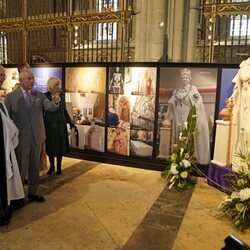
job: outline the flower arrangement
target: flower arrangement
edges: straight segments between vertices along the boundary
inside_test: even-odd
[[[229,182],[231,184],[230,188],[231,194],[221,203],[219,207],[223,215],[228,216],[232,219],[234,225],[238,230],[242,231],[250,227],[250,222],[250,154],[246,154],[238,153],[237,155],[241,158],[242,162],[242,169],[238,174],[231,173],[225,176],[225,177]]]
[[[196,112],[196,108],[197,107],[193,106],[190,111],[188,115],[187,121],[185,122],[183,127],[180,132],[175,144],[173,145],[170,159],[167,162],[167,166],[165,170],[161,174],[162,177],[167,179],[169,184],[170,189],[175,185],[181,189],[185,189],[193,183],[191,179],[191,174],[193,170],[194,162],[193,158],[194,150],[194,138],[196,127],[196,123],[197,117]]]

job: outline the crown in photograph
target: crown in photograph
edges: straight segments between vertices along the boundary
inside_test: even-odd
[[[182,75],[186,75],[190,77],[191,77],[191,70],[187,68],[182,68],[180,71],[181,76]]]

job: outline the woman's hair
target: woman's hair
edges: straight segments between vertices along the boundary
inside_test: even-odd
[[[61,83],[61,80],[59,78],[55,77],[52,77],[48,79],[47,83],[47,87],[48,91],[52,91],[53,90],[55,85],[58,83],[62,84]]]

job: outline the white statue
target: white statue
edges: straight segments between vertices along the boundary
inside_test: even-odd
[[[240,152],[244,154],[250,153],[250,58],[247,59],[240,64],[240,68],[233,80],[232,80],[235,84],[232,96],[234,103],[233,115],[232,120],[236,123],[236,127],[234,143],[233,148],[232,163],[232,167],[235,172],[237,172],[243,168],[248,166],[243,166],[243,162],[236,154]]]
[[[168,110],[166,114],[165,119],[172,120],[173,125],[172,126],[173,130],[172,134],[176,136],[173,138],[172,142],[174,142],[180,131],[183,127],[187,119],[190,110],[193,105],[197,106],[196,107],[197,113],[197,126],[195,142],[195,151],[194,156],[199,164],[209,164],[210,160],[210,150],[209,129],[207,115],[203,102],[202,98],[196,87],[193,85],[191,85],[191,70],[187,68],[180,69],[180,80],[182,83],[182,87],[175,90],[172,96],[169,101]]]

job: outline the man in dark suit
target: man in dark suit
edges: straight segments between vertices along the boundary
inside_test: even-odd
[[[45,139],[45,132],[43,118],[43,110],[53,111],[57,110],[57,105],[60,101],[60,96],[55,96],[51,103],[44,94],[39,92],[34,89],[34,76],[30,69],[25,68],[19,73],[20,83],[20,88],[17,88],[6,96],[5,103],[11,118],[19,130],[19,144],[16,150],[16,154],[21,175],[23,183],[28,173],[28,199],[43,203],[45,201],[44,197],[38,194],[39,170],[41,146]]]

